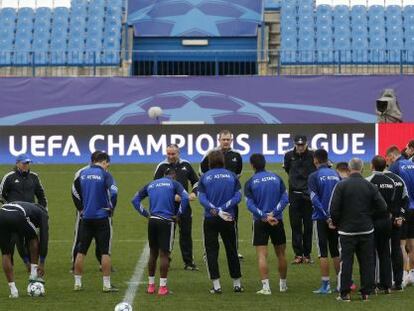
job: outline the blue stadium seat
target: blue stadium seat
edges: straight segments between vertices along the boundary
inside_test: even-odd
[[[367,16],[366,7],[361,5],[356,5],[352,7],[351,12],[351,25],[363,25],[367,26],[368,24]]]
[[[351,41],[350,32],[348,35],[336,36],[334,38],[334,49],[335,53],[334,57],[336,62],[345,63],[350,63],[352,59],[351,56]]]
[[[70,35],[68,43],[68,51],[67,60],[69,65],[82,65],[84,61],[85,45],[85,33],[80,31],[78,36],[76,32],[72,32]]]
[[[121,13],[122,11],[123,5],[123,1],[121,0],[109,0],[107,4],[107,11],[112,11],[117,13]],[[273,0],[271,1],[276,2],[274,6],[273,5],[274,10],[275,8],[280,9],[281,7],[281,1],[279,0]]]
[[[301,15],[303,16],[299,16],[298,22],[298,26],[301,27],[314,27],[314,19],[313,15]]]
[[[105,37],[104,44],[104,54],[102,60],[103,64],[109,65],[112,64],[112,65],[119,64],[120,60],[120,55],[119,57],[120,49],[120,38],[108,36],[109,37]]]
[[[35,64],[42,65],[47,65],[48,61],[49,42],[51,34],[50,30],[51,28],[51,21],[52,13],[51,9],[47,8],[38,8],[35,13],[35,17],[33,38],[32,49],[34,53],[34,60]]]
[[[369,61],[372,63],[385,63],[386,61],[386,43],[385,36],[377,35],[371,36],[370,34],[369,41],[369,49],[370,51],[369,56],[370,54]]]
[[[14,37],[12,33],[8,32],[7,33],[7,29],[3,29],[5,30],[0,29],[0,65],[11,65],[11,58],[13,47],[13,41]]]
[[[301,63],[314,63],[315,61],[314,53],[315,51],[315,40],[313,35],[302,35],[304,36],[299,35],[298,42],[298,61]]]
[[[321,5],[317,7],[316,20],[316,27],[332,27],[333,23],[332,14],[332,8],[329,6],[325,5]]]
[[[325,36],[319,36],[321,37],[317,37],[317,42],[316,46],[317,52],[317,62],[320,63],[332,63],[334,59],[333,56],[333,43],[332,36],[328,36],[324,37]]]
[[[290,3],[286,1],[284,1],[283,3],[282,1],[281,11],[281,15],[283,19],[283,15],[294,16],[296,16],[297,12],[297,8],[296,4]]]
[[[25,25],[30,24],[28,25],[33,25],[34,17],[34,10],[31,8],[26,7],[18,10],[17,21],[18,24],[21,25]]]
[[[17,13],[16,15],[16,10],[12,8],[4,8],[0,10],[0,24],[3,25],[15,25],[16,21],[16,19]]]
[[[333,15],[334,25],[338,25],[345,24],[343,23],[349,24],[350,18],[350,11],[348,6],[343,5],[339,5],[334,7]]]
[[[401,60],[401,52],[404,48],[404,43],[402,33],[400,35],[392,36],[388,36],[387,39],[387,48],[386,46],[388,53],[388,61],[391,63],[399,63]]]
[[[410,63],[414,63],[414,33],[413,35],[407,36],[405,38],[405,49],[406,51],[405,60]]]
[[[403,23],[405,31],[407,31],[408,28],[414,24],[414,5],[409,5],[404,8],[403,15]]]
[[[385,13],[386,20],[386,24],[387,28],[395,26],[402,28],[402,15],[401,6],[391,5],[387,7]]]
[[[29,8],[22,8],[18,10],[17,18],[16,31],[14,48],[14,52],[13,63],[16,65],[29,65],[31,62],[31,55],[33,35],[33,31],[34,13],[33,9]]]
[[[297,39],[296,35],[294,36],[286,36],[282,37],[281,44],[281,53],[280,57],[281,59],[281,63],[286,64],[296,63],[297,45]]]
[[[368,61],[368,39],[366,35],[360,34],[362,35],[356,36],[352,35],[352,40],[351,44],[352,52],[352,59],[353,63],[367,63]]]

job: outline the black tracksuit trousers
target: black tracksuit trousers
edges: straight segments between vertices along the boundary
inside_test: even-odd
[[[219,265],[218,267],[219,244],[219,234],[223,242],[225,248],[228,266],[231,278],[235,279],[241,277],[241,273],[240,264],[237,251],[237,246],[236,227],[234,221],[228,222],[217,216],[215,217],[204,218],[203,226],[204,244],[206,257],[206,261],[210,279],[212,280],[220,278]]]

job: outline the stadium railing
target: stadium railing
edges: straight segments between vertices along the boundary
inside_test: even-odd
[[[374,74],[414,74],[414,50],[400,50],[396,49],[382,50],[357,49],[349,50],[332,50],[328,48],[321,50],[219,50],[203,51],[197,50],[175,51],[121,51],[112,49],[103,51],[86,51],[81,49],[70,51],[44,51],[40,50],[32,51],[0,51],[0,76],[118,76],[141,75],[198,75],[202,76],[223,75],[313,75],[336,74],[359,74],[363,75]]]

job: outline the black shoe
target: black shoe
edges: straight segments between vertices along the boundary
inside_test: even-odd
[[[235,293],[240,293],[244,292],[244,287],[242,286],[234,286],[233,290],[234,290]]]
[[[363,294],[361,296],[361,300],[364,301],[368,301],[369,299],[369,295]]]
[[[213,288],[208,291],[212,294],[222,294],[222,289],[220,288],[217,289]]]
[[[403,285],[395,285],[392,287],[392,291],[403,291],[404,290],[402,286]]]
[[[193,263],[191,264],[187,264],[184,266],[184,270],[193,271],[199,271],[199,268]]]
[[[243,260],[244,258],[244,256],[242,254],[238,253],[238,256],[239,260]]]

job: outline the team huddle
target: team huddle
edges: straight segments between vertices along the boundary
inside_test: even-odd
[[[292,245],[295,256],[292,264],[312,264],[312,236],[315,231],[321,274],[321,285],[313,293],[322,295],[337,291],[339,301],[350,301],[354,284],[352,276],[355,254],[360,268],[360,294],[364,301],[373,293],[397,291],[414,282],[414,164],[412,158],[414,154],[414,141],[409,142],[402,152],[395,146],[389,147],[385,157],[375,156],[371,161],[372,175],[362,178],[363,162],[357,158],[336,164],[336,170],[330,161],[327,151],[320,149],[313,151],[308,148],[306,136],[297,134],[294,139],[294,148],[285,154],[284,168],[289,178],[288,189],[278,174],[267,171],[265,157],[261,154],[250,155],[250,164],[254,172],[244,185],[246,205],[253,218],[253,245],[256,250],[262,288],[256,292],[261,295],[271,295],[267,261],[269,237],[278,260],[279,292],[288,291],[287,280],[286,238],[283,212],[289,205],[289,217],[292,234]],[[204,209],[203,232],[204,259],[207,267],[208,276],[212,283],[210,294],[222,294],[218,258],[220,237],[224,246],[234,293],[244,292],[240,262],[244,256],[238,252],[238,205],[242,199],[240,177],[243,165],[241,155],[232,148],[232,133],[224,129],[219,134],[219,146],[207,153],[200,164],[200,174],[196,173],[189,162],[180,158],[179,147],[173,143],[167,147],[167,158],[157,166],[153,180],[138,191],[132,200],[133,207],[148,220],[148,240],[150,251],[148,263],[148,294],[169,295],[167,281],[176,224],[179,226],[179,243],[185,270],[199,270],[193,258],[192,225],[192,213],[190,203],[198,199]],[[47,255],[48,233],[47,201],[40,180],[28,167],[31,160],[24,154],[16,159],[16,169],[5,175],[0,185],[1,199],[5,202],[0,209],[0,245],[3,257],[3,266],[10,289],[10,297],[15,298],[19,296],[14,280],[13,269],[13,255],[15,244],[30,273],[29,282],[43,282],[45,259]],[[92,240],[96,242],[96,253],[103,275],[103,292],[117,292],[117,288],[111,284],[111,260],[112,216],[116,206],[118,189],[112,176],[109,172],[110,158],[105,152],[97,151],[91,155],[91,164],[76,172],[72,188],[72,197],[77,210],[73,257],[74,291],[83,290],[82,279],[84,260]],[[329,267],[329,254],[337,277],[336,286],[331,287]],[[158,290],[155,281],[158,258],[160,274]],[[142,201],[149,197],[149,209],[144,208]],[[20,187],[29,180],[29,186]]]

